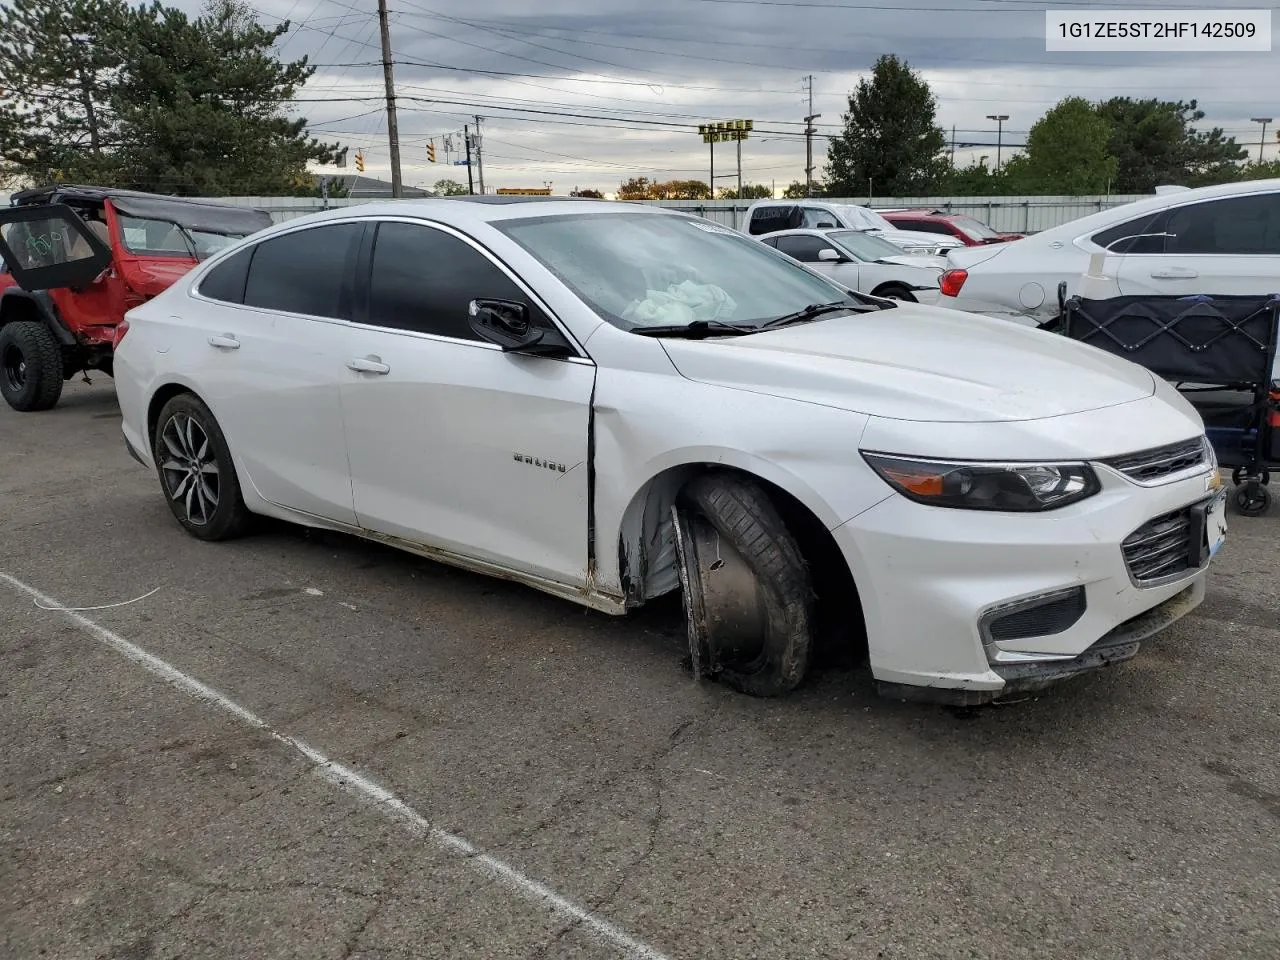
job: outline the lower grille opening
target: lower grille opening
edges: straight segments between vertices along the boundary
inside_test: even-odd
[[[1005,641],[1052,635],[1063,632],[1075,624],[1086,611],[1086,599],[1084,587],[1079,587],[1044,598],[1024,601],[1011,606],[1009,612],[998,615],[987,623],[987,633],[992,641]]]
[[[1191,569],[1189,540],[1191,527],[1191,513],[1189,507],[1155,517],[1129,535],[1121,544],[1127,570],[1136,582],[1150,582],[1181,573]]]

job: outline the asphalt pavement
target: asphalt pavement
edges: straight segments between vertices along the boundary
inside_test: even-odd
[[[5,958],[255,958],[819,958],[1214,958],[1274,958],[1280,955],[1280,516],[1233,518],[1203,606],[1126,663],[1025,701],[969,714],[876,698],[864,669],[834,658],[791,698],[765,702],[692,681],[683,664],[679,604],[668,601],[623,620],[367,543],[273,523],[236,543],[201,544],[172,521],[154,477],[125,454],[111,380],[70,384],[57,409],[37,415],[0,408],[0,953]]]

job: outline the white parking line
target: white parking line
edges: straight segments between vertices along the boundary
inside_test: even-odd
[[[0,571],[0,580],[34,599],[39,606],[68,617],[101,642],[179,689],[219,706],[247,725],[261,731],[302,754],[326,777],[394,814],[400,821],[436,845],[464,857],[478,868],[496,877],[521,894],[548,906],[579,923],[599,940],[618,948],[624,955],[649,960],[669,960],[660,951],[632,937],[610,922],[598,917],[501,860],[480,850],[463,837],[434,826],[422,815],[392,793],[351,768],[330,759],[311,746],[271,727],[266,721],[217,690],[184,673],[179,669],[11,575]]]

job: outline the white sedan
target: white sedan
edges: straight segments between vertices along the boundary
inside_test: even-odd
[[[849,289],[879,297],[931,304],[936,303],[940,295],[939,280],[946,262],[943,257],[907,255],[888,241],[870,234],[853,230],[799,229],[775,232],[756,239],[825,274]]]
[[[130,314],[114,358],[126,446],[155,473],[169,510],[190,535],[213,541],[245,532],[256,513],[348,533],[519,582],[613,615],[682,588],[694,670],[758,695],[782,695],[803,680],[818,623],[866,641],[872,676],[886,692],[968,703],[1002,697],[1133,655],[1139,643],[1201,602],[1211,555],[1224,539],[1218,474],[1197,415],[1175,391],[1140,367],[1084,345],[990,319],[854,294],[763,244],[721,226],[675,211],[591,201],[474,197],[343,208],[278,224],[218,253]]]

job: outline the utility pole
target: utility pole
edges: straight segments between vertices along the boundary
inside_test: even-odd
[[[1265,135],[1267,125],[1272,122],[1273,118],[1268,118],[1256,117],[1251,119],[1252,122],[1256,122],[1262,125],[1259,144],[1258,164],[1262,164],[1263,160],[1263,149],[1265,142]]]
[[[483,195],[485,191],[483,172],[481,123],[483,117],[475,115],[477,133],[476,134],[476,156],[477,176],[480,194]]]
[[[806,126],[805,130],[806,148],[806,188],[805,193],[806,197],[812,197],[813,167],[812,139],[816,131],[813,125],[813,121],[822,115],[813,112],[813,75],[808,75],[805,79],[807,84],[808,96],[808,115],[804,118]]]
[[[387,113],[387,123],[390,153],[392,194],[393,199],[403,197],[399,141],[396,108],[396,101],[387,5],[386,0],[378,0],[378,12],[381,37],[381,49],[386,93]]]
[[[473,196],[475,192],[474,188],[473,171],[471,159],[471,137],[468,126],[464,124],[464,140],[466,155],[466,163],[468,174],[468,194]]]
[[[1002,126],[1003,122],[1009,119],[1009,115],[986,115],[986,119],[991,119],[997,121],[998,125],[997,148],[997,163],[995,169],[997,173],[1001,170],[1002,133]]]
[[[956,129],[954,123],[951,132],[950,155],[950,163],[953,169],[955,165],[955,160],[956,138],[955,133]]]
[[[740,136],[736,139],[737,157],[737,199],[741,200],[743,187],[742,178],[742,159],[741,155],[742,149],[741,145],[742,141]]]

